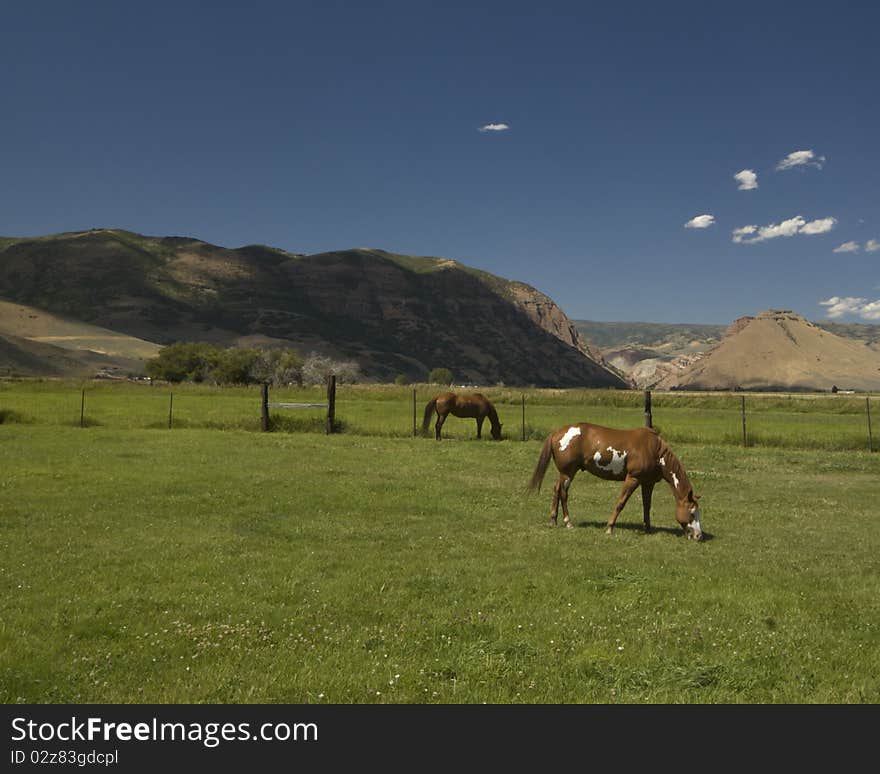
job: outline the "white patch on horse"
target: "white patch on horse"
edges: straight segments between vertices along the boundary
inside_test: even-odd
[[[664,467],[665,467],[666,463],[665,461],[665,457],[660,457],[659,460],[659,464]]]
[[[671,475],[673,480],[674,486],[677,490],[679,482],[679,481],[674,471]]]
[[[698,540],[702,539],[701,514],[699,507],[694,507],[691,511],[692,520],[689,526],[691,529],[693,536]]]
[[[601,453],[597,451],[594,455],[593,459],[596,466],[603,470],[612,472],[615,476],[621,474],[624,470],[627,453],[626,451],[621,452],[610,446],[606,449],[612,452],[612,458],[607,465],[601,465]]]
[[[576,426],[571,426],[566,432],[559,441],[559,447],[560,451],[565,451],[574,437],[581,435],[581,429]]]

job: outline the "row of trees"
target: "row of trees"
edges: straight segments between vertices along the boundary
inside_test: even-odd
[[[146,361],[146,374],[152,378],[173,382],[189,381],[222,384],[247,384],[267,382],[274,385],[310,385],[323,383],[328,373],[335,373],[339,383],[355,383],[361,378],[360,370],[356,363],[348,361],[335,361],[328,357],[311,352],[304,360],[295,350],[276,348],[271,349],[240,347],[219,348],[207,343],[197,342],[179,342],[162,348],[156,357]]]
[[[237,347],[220,348],[204,342],[180,342],[163,347],[156,356],[146,362],[146,373],[150,378],[177,383],[187,381],[221,384],[241,384],[268,383],[278,386],[295,384],[299,386],[324,383],[328,373],[335,373],[338,383],[357,383],[362,377],[357,363],[350,361],[338,361],[313,352],[303,359],[295,350],[287,348],[259,348]],[[453,373],[447,368],[435,368],[429,373],[428,382],[447,386],[453,382]],[[406,377],[400,375],[395,381],[399,384],[407,383]]]

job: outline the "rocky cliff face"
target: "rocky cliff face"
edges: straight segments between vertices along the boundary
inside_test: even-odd
[[[257,245],[231,250],[184,238],[153,238],[125,232],[106,230],[0,243],[0,297],[54,311],[150,341],[205,340],[220,344],[249,343],[295,346],[303,355],[313,350],[333,357],[356,360],[367,377],[386,381],[402,374],[412,380],[424,380],[431,368],[448,367],[458,380],[483,384],[625,387],[629,384],[588,354],[575,326],[550,299],[533,288],[478,271],[449,260],[396,255],[377,250],[351,250],[303,256]]]
[[[542,328],[569,346],[586,352],[586,345],[576,326],[562,311],[551,298],[530,286],[519,282],[511,282],[509,288],[512,300],[519,307]]]
[[[606,369],[612,370],[622,378],[627,379],[620,370],[608,362],[599,348],[586,341],[576,323],[566,316],[552,299],[531,286],[518,282],[511,282],[508,291],[514,303],[522,309],[535,323],[567,345],[579,350]]]

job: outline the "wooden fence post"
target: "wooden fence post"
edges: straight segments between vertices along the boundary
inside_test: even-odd
[[[413,388],[412,394],[413,400],[413,437],[417,437],[417,415],[416,392],[416,388]]]
[[[81,397],[81,407],[80,428],[84,427],[84,412],[85,394],[85,390],[83,387]]]
[[[264,432],[268,432],[270,428],[269,425],[269,414],[268,397],[269,387],[268,383],[263,383],[261,387],[261,430]]]
[[[335,407],[336,385],[336,376],[332,373],[328,375],[327,384],[327,408],[326,433],[331,434],[335,432]]]
[[[171,429],[172,427],[173,405],[173,391],[170,394],[169,406],[168,423],[168,428]]]
[[[745,396],[741,396],[741,406],[742,428],[742,440],[743,448],[747,446],[746,416],[746,411]]]
[[[650,428],[653,427],[652,420],[651,397],[651,392],[647,389],[644,393],[645,406],[644,411],[644,418],[645,426]]]
[[[871,424],[870,407],[870,397],[866,395],[866,412],[867,416],[868,436],[868,444],[869,452],[874,452],[873,444]]]
[[[522,441],[526,441],[526,433],[525,412],[525,396],[526,395],[522,394]]]

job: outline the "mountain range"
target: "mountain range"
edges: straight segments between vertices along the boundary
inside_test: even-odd
[[[20,310],[18,317],[51,315],[57,329],[60,320],[74,327],[84,324],[130,339],[133,346],[200,340],[222,345],[290,346],[305,354],[313,351],[338,360],[356,361],[366,379],[389,381],[401,375],[410,381],[425,381],[432,368],[449,367],[457,382],[568,387],[581,386],[627,388],[630,382],[592,353],[575,326],[550,298],[524,283],[507,280],[448,259],[399,255],[374,249],[353,249],[308,256],[256,244],[231,250],[188,237],[152,237],[114,229],[95,229],[43,237],[0,239],[0,298]],[[0,316],[0,335],[5,337],[7,372],[45,356],[25,342],[57,347],[67,335],[65,357],[90,360],[84,353],[110,355],[105,348],[82,345],[75,333],[56,333],[52,343],[11,331]],[[59,353],[54,364],[62,371],[63,358]],[[90,328],[80,339],[98,334]]]
[[[32,238],[0,238],[0,375],[92,375],[96,372],[142,373],[144,360],[173,341],[205,341],[222,346],[293,347],[304,356],[312,352],[342,361],[354,361],[367,381],[426,381],[432,368],[448,367],[457,383],[522,386],[684,389],[880,390],[880,326],[811,322],[789,310],[769,310],[726,326],[649,323],[608,323],[569,319],[552,299],[529,285],[484,272],[445,258],[402,255],[376,249],[360,248],[306,255],[257,244],[231,249],[183,236],[147,236],[119,229],[94,229]]]

